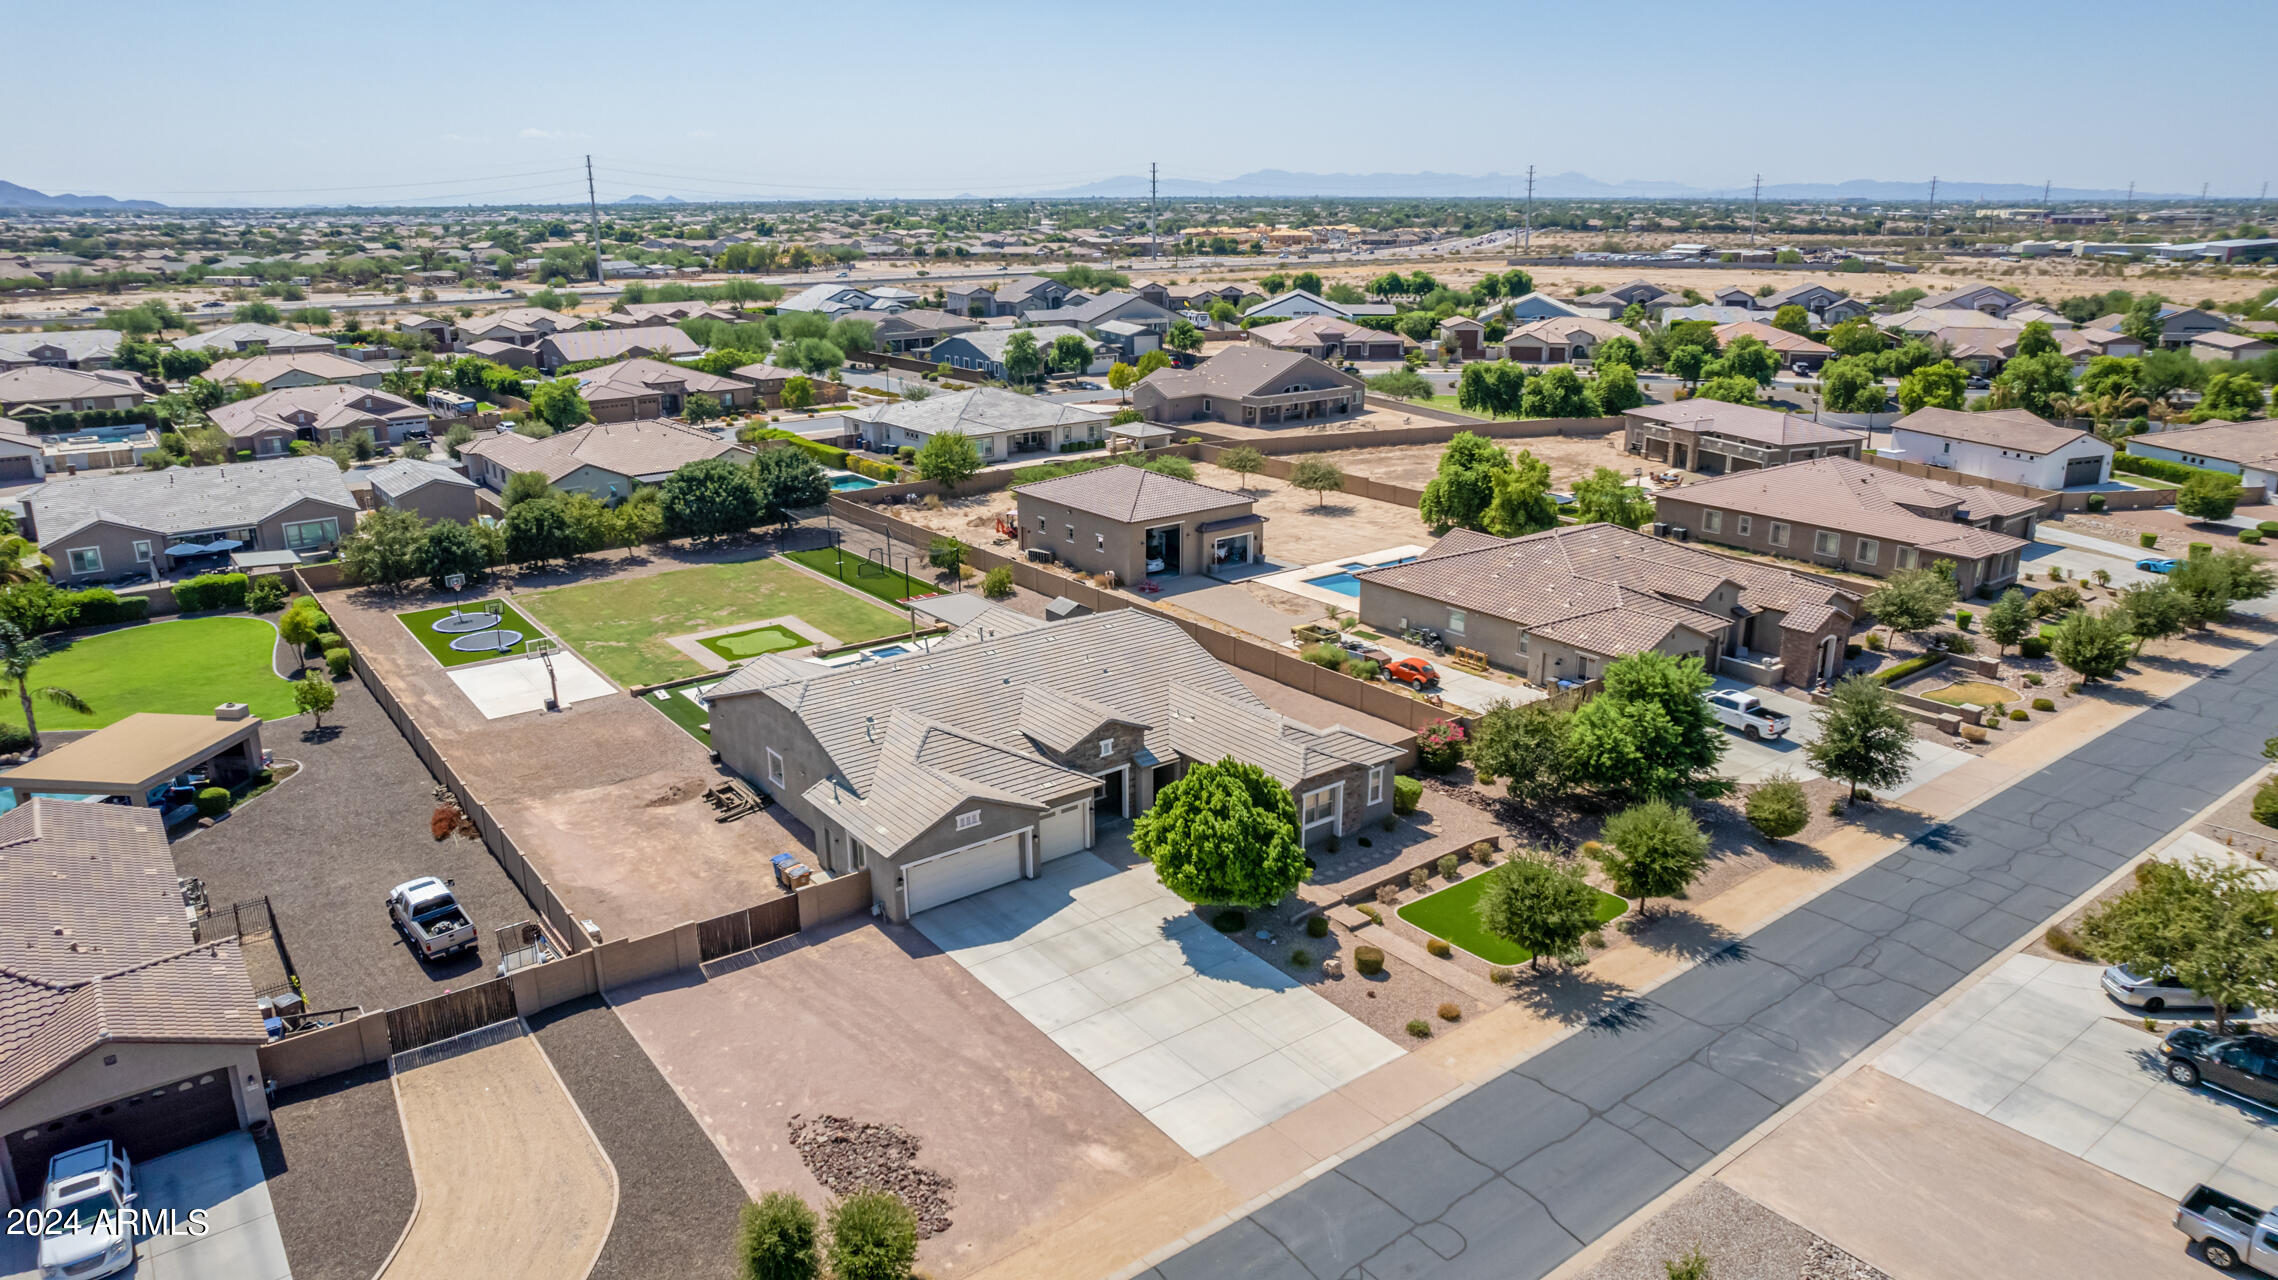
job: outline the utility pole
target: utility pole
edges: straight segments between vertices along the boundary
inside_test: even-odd
[[[1149,218],[1150,258],[1160,258],[1159,241],[1157,237],[1158,185],[1159,168],[1157,164],[1150,162],[1150,207]]]
[[[2128,184],[2122,222],[2124,226],[2132,217],[2132,204],[2135,181],[2131,179]]]
[[[1935,174],[1930,181],[1928,201],[1926,207],[1924,236],[1926,240],[1931,236],[1934,219],[1936,195],[1939,179]]]
[[[594,269],[596,283],[606,283],[599,230],[597,202],[595,191],[591,158],[589,153],[585,158],[589,191],[589,212],[591,219],[591,230],[595,259]]]
[[[1522,247],[1523,252],[1531,253],[1531,219],[1534,187],[1535,165],[1529,164],[1526,179],[1527,188]]]
[[[2045,178],[2044,183],[2043,201],[2042,201],[2045,219],[2050,209],[2050,199],[2051,181]]]
[[[1757,241],[1759,220],[1759,213],[1761,182],[1761,173],[1755,176],[1752,195],[1751,212],[1750,244],[1754,245]]]

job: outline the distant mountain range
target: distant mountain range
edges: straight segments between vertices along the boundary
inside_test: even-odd
[[[1397,198],[1401,197],[1514,198],[1526,195],[1525,176],[1493,173],[1478,176],[1436,173],[1320,174],[1263,169],[1224,181],[1166,180],[1160,186],[1161,195],[1176,197],[1287,197]],[[1709,188],[1655,181],[1604,182],[1579,172],[1535,176],[1534,195],[1550,199],[1748,198],[1750,187]],[[1928,183],[1856,179],[1837,183],[1783,183],[1764,186],[1764,199],[1884,203],[1921,201],[1928,196]],[[2038,184],[1939,182],[1939,200],[1978,202],[2040,202],[2043,190]],[[1143,198],[1149,193],[1145,177],[1126,176],[1038,194],[1055,198]],[[2119,201],[2128,195],[2121,189],[2052,188],[2048,193],[2051,201]],[[2180,194],[2137,191],[2135,199],[2163,201],[2194,198]]]
[[[660,198],[644,194],[635,194],[623,197],[613,202],[615,204],[673,204],[686,203],[681,197],[669,195]]]
[[[163,209],[166,205],[148,200],[120,200],[107,196],[85,196],[70,194],[50,195],[6,181],[0,181],[0,208],[48,210]]]

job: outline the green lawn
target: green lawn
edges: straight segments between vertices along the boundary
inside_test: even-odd
[[[254,714],[271,720],[297,714],[290,683],[276,675],[272,663],[278,635],[267,621],[249,617],[218,616],[153,623],[95,635],[74,641],[51,641],[53,655],[32,670],[33,686],[71,690],[93,708],[93,715],[80,715],[41,701],[35,703],[35,716],[42,730],[97,729],[137,712],[210,715],[218,703],[246,702]],[[0,700],[0,715],[12,723],[22,720],[18,701],[12,696]]]
[[[939,587],[896,569],[886,568],[832,547],[786,553],[788,558],[893,605],[913,596],[940,594]],[[864,574],[863,567],[867,564],[873,576]]]
[[[809,645],[815,642],[784,625],[776,624],[701,639],[697,643],[728,661],[737,662],[765,654]]]
[[[653,691],[640,700],[663,715],[708,748],[712,745],[710,733],[702,726],[709,723],[709,712],[696,704],[694,700],[683,695],[682,690],[692,686],[686,684],[666,690]],[[666,699],[660,700],[655,696],[659,692],[666,693]]]
[[[398,619],[440,664],[447,667],[482,661],[500,656],[497,651],[461,651],[450,648],[450,641],[465,633],[448,633],[435,631],[431,624],[460,608],[472,610],[479,605],[497,605],[501,629],[521,632],[524,642],[541,634],[540,629],[504,601],[486,600],[455,606],[450,606],[399,614]],[[507,652],[521,652],[519,645]]]
[[[1398,909],[1399,918],[1493,965],[1514,966],[1531,959],[1532,952],[1486,931],[1477,920],[1476,905],[1489,876],[1478,874]],[[1620,915],[1629,906],[1625,900],[1598,890],[1597,918],[1601,924]]]
[[[612,678],[627,686],[649,685],[703,674],[703,666],[668,643],[668,639],[759,618],[791,616],[836,639],[848,642],[874,639],[908,629],[907,616],[822,583],[773,557],[739,563],[700,566],[644,577],[603,580],[522,595],[524,609]]]
[[[1462,407],[1458,402],[1458,397],[1453,394],[1441,394],[1409,402],[1454,412],[1464,413],[1483,418],[1500,418],[1508,416],[1515,419],[1518,415],[1499,415]]]

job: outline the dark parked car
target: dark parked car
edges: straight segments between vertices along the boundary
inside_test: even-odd
[[[2174,1082],[2189,1087],[2205,1086],[2263,1106],[2278,1107],[2278,1039],[2260,1035],[2220,1036],[2204,1029],[2187,1027],[2171,1031],[2163,1042],[2167,1074]]]

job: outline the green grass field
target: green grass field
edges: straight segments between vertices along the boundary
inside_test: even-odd
[[[1507,415],[1491,414],[1476,410],[1463,408],[1458,402],[1458,397],[1453,394],[1442,394],[1411,402],[1413,403],[1484,418],[1516,417],[1518,415]]]
[[[815,580],[780,560],[768,558],[740,563],[698,566],[645,577],[604,580],[522,595],[523,609],[611,677],[629,688],[703,674],[703,666],[668,643],[668,639],[756,618],[791,616],[843,642],[870,640],[908,629],[905,615]]]
[[[810,645],[815,642],[784,625],[776,624],[700,639],[697,643],[728,661],[739,662],[761,655]]]
[[[788,558],[827,576],[837,579],[890,605],[894,605],[911,596],[939,594],[941,588],[896,569],[885,568],[858,556],[844,555],[833,547],[787,553]],[[867,576],[862,569],[868,563],[874,576]]]
[[[1398,909],[1399,918],[1493,965],[1515,966],[1532,958],[1532,952],[1484,930],[1477,917],[1476,905],[1487,882],[1487,874],[1478,874]],[[1598,890],[1597,920],[1602,924],[1620,915],[1629,906],[1625,900]]]
[[[272,662],[278,634],[268,622],[250,617],[219,616],[153,623],[52,644],[51,656],[32,670],[33,686],[68,689],[92,707],[93,715],[82,715],[36,700],[34,714],[42,730],[96,729],[138,712],[209,715],[220,702],[246,702],[254,714],[271,720],[297,714],[290,683],[275,674]],[[0,716],[20,725],[22,715],[16,698],[0,697]]]
[[[667,690],[653,691],[640,700],[664,716],[708,748],[711,746],[711,735],[703,726],[709,722],[709,712],[696,704],[694,700],[683,695],[682,690],[690,686],[684,685]],[[668,695],[664,701],[655,696],[658,691]]]
[[[448,667],[487,660],[500,656],[496,651],[467,652],[451,649],[450,642],[458,634],[434,631],[431,624],[460,608],[473,609],[478,605],[497,604],[501,629],[519,631],[525,642],[541,634],[539,628],[505,602],[487,600],[396,615],[399,621],[441,665]],[[518,646],[508,652],[522,652]]]

